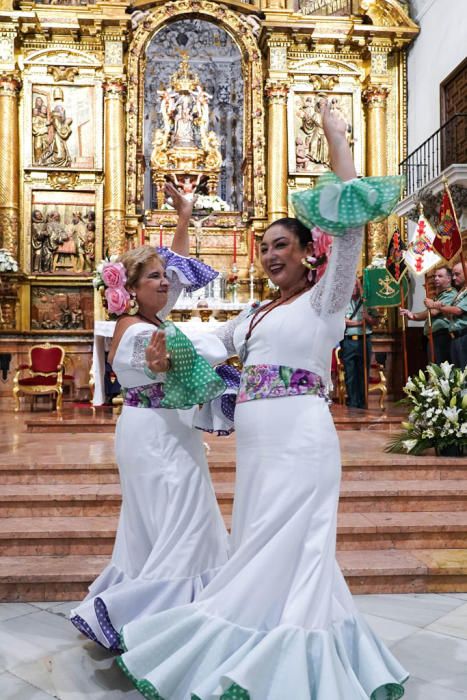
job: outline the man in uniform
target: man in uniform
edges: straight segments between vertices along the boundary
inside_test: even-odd
[[[347,403],[348,407],[366,408],[363,351],[364,321],[365,319],[365,334],[367,366],[366,370],[368,376],[370,365],[372,348],[371,343],[372,325],[376,324],[378,319],[372,310],[364,308],[360,281],[357,278],[350,303],[347,309],[345,321],[346,326],[344,338],[341,342],[341,355],[345,373],[345,379],[347,394]]]
[[[451,302],[447,303],[440,301],[432,301],[428,308],[433,308],[450,317],[450,321],[449,330],[451,338],[451,362],[457,367],[463,369],[467,366],[467,287],[462,263],[459,262],[453,266],[452,273],[453,285],[458,293]]]
[[[450,304],[455,297],[457,292],[452,286],[452,274],[450,269],[446,266],[441,266],[435,270],[434,281],[436,295],[434,299],[425,299],[426,310],[419,312],[412,312],[402,308],[399,312],[410,320],[420,321],[425,319],[424,334],[428,338],[429,333],[428,310],[429,307],[432,319],[432,330],[435,359],[434,361],[439,364],[444,361],[451,361],[450,347],[451,343],[451,338],[449,332],[450,319],[448,315],[435,308],[427,305],[431,302],[441,302],[445,304]]]

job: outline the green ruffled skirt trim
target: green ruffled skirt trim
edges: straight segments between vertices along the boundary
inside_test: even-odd
[[[350,229],[359,228],[370,221],[377,221],[386,218],[392,211],[400,198],[404,181],[403,176],[372,177],[356,178],[344,182],[333,173],[329,173],[319,178],[314,188],[296,192],[291,195],[292,204],[297,218],[305,225],[311,229],[316,226],[331,235],[340,236]]]
[[[143,697],[149,700],[170,700],[162,697],[152,683],[144,679],[141,680],[135,677],[128,669],[121,656],[116,659],[116,663],[133,684]],[[375,690],[371,695],[370,700],[398,700],[403,697],[405,691],[402,685],[394,683],[382,686]],[[220,700],[252,700],[248,691],[234,683],[221,695]],[[122,635],[120,635],[120,645],[124,652],[127,651]],[[192,694],[190,700],[204,700],[204,699]]]

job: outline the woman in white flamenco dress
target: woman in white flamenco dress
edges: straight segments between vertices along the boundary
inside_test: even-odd
[[[287,218],[274,223],[264,234],[260,249],[263,268],[282,293],[278,302],[269,302],[229,323],[215,341],[222,340],[228,354],[239,354],[244,363],[235,416],[237,436],[237,469],[230,559],[194,603],[144,618],[123,627],[120,637],[125,652],[116,661],[143,696],[152,700],[396,700],[402,696],[407,673],[361,619],[335,559],[337,510],[341,469],[338,439],[325,396],[332,350],[343,335],[345,310],[353,288],[365,221],[388,214],[400,194],[400,178],[369,178],[357,181],[342,122],[322,103],[323,117],[335,175],[293,199],[297,215],[308,227]],[[326,273],[314,287],[309,287],[302,259],[312,253],[310,228],[316,224],[336,236]]]
[[[89,593],[82,603],[71,612],[71,621],[86,636],[115,652],[120,652],[118,630],[126,623],[142,616],[191,602],[210,581],[227,559],[227,534],[216,500],[207,465],[201,432],[194,427],[198,411],[197,404],[219,395],[224,389],[224,383],[208,364],[192,351],[187,360],[186,348],[176,350],[173,357],[175,368],[167,372],[167,357],[163,357],[156,376],[147,369],[145,349],[158,325],[170,312],[183,288],[196,289],[207,285],[218,273],[199,261],[188,258],[188,224],[192,205],[170,185],[168,189],[179,212],[179,223],[174,238],[172,251],[161,250],[166,266],[153,248],[144,246],[124,254],[122,258],[125,275],[132,282],[134,298],[140,307],[136,315],[123,314],[118,321],[111,350],[111,364],[124,393],[124,405],[116,427],[116,453],[122,492],[122,505],[114,549],[110,563],[90,587]],[[174,404],[181,408],[165,408],[168,382],[176,375],[177,355],[181,352],[184,367],[186,360],[191,369],[184,373],[184,383],[176,382]],[[219,361],[217,348],[204,348],[204,355],[214,363]],[[219,415],[216,423],[223,424]]]

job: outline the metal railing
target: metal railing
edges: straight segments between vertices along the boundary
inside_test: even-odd
[[[407,197],[412,194],[440,175],[449,165],[467,163],[467,113],[459,113],[452,117],[404,160],[400,164],[399,168],[401,174],[405,175],[406,181]]]

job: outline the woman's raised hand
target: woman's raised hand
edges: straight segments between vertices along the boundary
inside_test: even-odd
[[[355,178],[357,175],[350,148],[346,137],[347,125],[345,121],[338,110],[333,110],[329,102],[326,98],[322,98],[319,103],[322,120],[323,129],[329,145],[330,159],[333,172],[344,181]]]
[[[320,113],[322,117],[322,122],[325,135],[329,143],[333,141],[337,138],[346,138],[347,126],[345,120],[339,110],[332,109],[329,100],[325,98],[321,98],[319,102]]]
[[[179,216],[188,219],[192,216],[193,201],[182,194],[178,188],[171,182],[166,182],[164,188],[166,196],[171,198],[173,206]]]
[[[156,373],[164,372],[168,371],[170,365],[170,361],[168,357],[167,350],[165,333],[163,330],[159,330],[153,333],[145,352],[146,362],[151,372]]]

